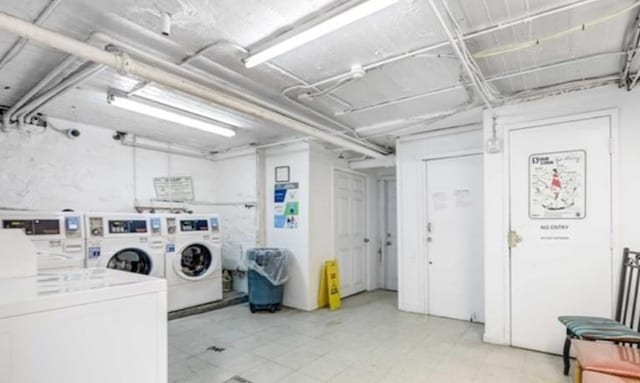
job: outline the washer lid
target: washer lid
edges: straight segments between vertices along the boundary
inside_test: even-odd
[[[174,271],[182,278],[190,280],[196,280],[205,278],[216,269],[218,261],[212,251],[216,251],[208,246],[200,243],[192,243],[182,248],[173,258],[173,263]]]
[[[152,261],[149,255],[143,250],[135,248],[128,248],[119,251],[113,255],[107,264],[107,268],[109,268],[123,271],[127,271],[139,274],[148,275],[151,273],[152,267]]]

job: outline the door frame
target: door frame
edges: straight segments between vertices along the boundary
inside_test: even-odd
[[[365,238],[369,238],[369,242],[365,244],[365,282],[366,292],[376,288],[376,282],[371,279],[377,275],[374,275],[370,272],[373,262],[371,258],[372,241],[371,236],[371,225],[369,221],[370,197],[370,185],[369,187],[370,177],[368,174],[352,170],[334,166],[332,166],[331,169],[331,221],[333,225],[331,229],[331,247],[333,254],[333,258],[337,259],[335,235],[335,176],[336,172],[342,172],[351,175],[363,177],[365,181],[365,194],[364,208]]]
[[[428,265],[429,253],[429,248],[427,231],[427,227],[429,220],[429,207],[427,201],[428,197],[427,178],[428,161],[467,157],[479,155],[484,159],[483,152],[481,149],[469,149],[425,156],[421,157],[421,175],[422,179],[420,183],[420,190],[419,195],[421,196],[422,206],[420,210],[421,214],[421,239],[424,256],[423,266],[424,268],[424,277],[422,282],[423,300],[423,313],[430,316],[429,287],[429,269]]]
[[[619,170],[620,166],[619,159],[619,125],[618,108],[568,115],[535,120],[528,114],[525,121],[508,124],[501,127],[504,149],[502,154],[503,172],[502,189],[503,193],[503,218],[502,216],[504,238],[502,242],[503,252],[504,314],[504,339],[506,344],[512,345],[512,315],[511,298],[512,294],[511,283],[511,251],[507,242],[507,234],[511,228],[511,215],[510,206],[511,202],[510,177],[510,135],[512,131],[591,119],[600,118],[609,118],[611,140],[610,147],[611,165],[611,231],[610,235],[611,251],[611,296],[612,302],[616,303],[617,284],[618,280],[617,273],[621,255],[619,221],[620,216],[619,209],[620,200],[619,193],[620,189]],[[612,304],[612,311],[615,311],[615,304]]]
[[[376,242],[377,251],[376,254],[377,265],[382,269],[377,272],[377,287],[383,289],[387,289],[387,269],[388,255],[386,250],[387,248],[384,244],[386,240],[387,226],[387,216],[388,198],[385,186],[387,182],[394,182],[396,190],[396,201],[397,199],[397,177],[394,175],[386,175],[378,177],[378,183],[377,187],[378,191],[378,212],[377,216],[378,220],[378,234]],[[396,202],[396,223],[398,218],[398,208]],[[397,232],[394,240],[397,240]]]

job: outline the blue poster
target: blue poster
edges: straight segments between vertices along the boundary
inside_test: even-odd
[[[297,229],[299,216],[299,206],[298,195],[299,183],[283,183],[281,184],[275,184],[274,191],[274,227],[278,229]]]

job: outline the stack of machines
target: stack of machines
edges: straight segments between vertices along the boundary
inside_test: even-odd
[[[167,279],[168,289],[168,310],[173,311],[221,300],[222,296],[222,270],[220,224],[218,215],[195,215],[49,212],[0,210],[0,221],[2,229],[23,229],[38,250],[37,262],[39,273],[57,269],[108,268]]]

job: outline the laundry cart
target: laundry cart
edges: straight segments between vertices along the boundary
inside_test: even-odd
[[[255,248],[247,251],[246,256],[246,261],[248,269],[248,282],[250,311],[253,313],[260,310],[267,310],[273,313],[280,309],[282,304],[284,290],[284,286],[288,278],[288,273],[287,264],[289,251],[285,249],[271,248]]]

